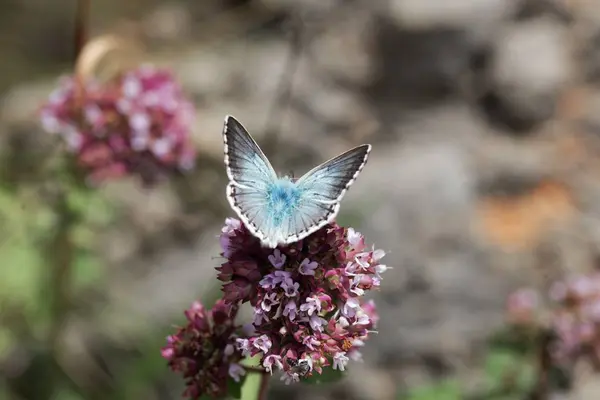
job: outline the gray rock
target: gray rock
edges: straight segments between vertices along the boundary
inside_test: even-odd
[[[554,110],[554,106],[558,95],[568,82],[571,72],[571,67],[567,30],[557,22],[548,18],[539,18],[533,20],[506,26],[498,35],[497,41],[494,45],[493,63],[490,74],[491,84],[496,95],[506,108],[505,112],[515,118],[537,122],[544,120],[550,117]]]
[[[403,29],[424,30],[455,28],[476,30],[482,28],[489,29],[508,15],[515,6],[514,2],[507,2],[500,0],[459,0],[451,2],[445,2],[437,0],[389,0],[389,14]]]

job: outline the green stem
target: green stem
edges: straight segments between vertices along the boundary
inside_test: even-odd
[[[61,190],[56,200],[55,211],[58,218],[54,235],[50,241],[48,251],[48,258],[51,265],[49,282],[50,304],[50,327],[48,338],[50,349],[54,353],[58,351],[58,340],[70,307],[70,303],[73,269],[74,254],[75,248],[72,239],[72,232],[76,221],[75,214],[70,208],[65,190]]]
[[[268,380],[270,378],[270,374],[260,367],[245,365],[244,367],[247,374],[245,381],[242,388],[242,400],[266,400]]]

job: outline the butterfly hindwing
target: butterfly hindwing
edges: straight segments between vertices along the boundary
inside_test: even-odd
[[[353,183],[366,163],[371,147],[370,145],[361,145],[345,152],[338,156],[314,168],[301,177],[296,183],[299,188],[305,193],[309,193],[314,196],[314,200],[321,203],[338,203],[342,198],[349,186]]]
[[[293,218],[297,232],[291,237],[303,238],[324,226],[335,218],[339,210],[339,204],[348,189],[357,177],[366,163],[371,147],[370,145],[360,145],[314,168],[299,179],[296,183],[301,195],[300,205],[295,211]]]

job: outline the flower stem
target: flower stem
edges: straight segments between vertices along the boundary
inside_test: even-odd
[[[550,352],[551,335],[547,332],[542,332],[539,339],[538,358],[538,374],[537,379],[531,398],[535,400],[543,400],[548,398],[549,394],[549,373],[552,366],[552,360]]]
[[[74,64],[77,65],[77,61],[88,39],[89,16],[90,10],[90,0],[77,0],[74,30]],[[82,77],[77,73],[75,77],[76,89],[76,98],[79,104],[83,95],[83,86]]]
[[[90,0],[78,0],[77,3],[75,22],[74,41],[75,39],[74,52],[74,60],[77,59],[82,49],[86,43],[88,39],[88,28],[89,26],[88,21],[90,9]]]
[[[51,265],[51,275],[49,280],[51,300],[50,305],[51,324],[48,338],[51,351],[56,352],[60,333],[70,306],[69,301],[71,289],[74,255],[74,246],[72,240],[72,233],[75,222],[75,216],[68,204],[67,194],[62,189],[56,200],[55,210],[58,220],[56,226],[54,235],[49,244],[48,255]]]
[[[265,371],[263,371],[262,375],[261,375],[259,388],[257,396],[257,400],[267,400],[268,386],[270,376],[270,374]]]

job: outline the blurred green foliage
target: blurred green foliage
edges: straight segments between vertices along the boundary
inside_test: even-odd
[[[69,160],[49,158],[50,162],[27,179],[19,179],[23,170],[7,161],[4,153],[2,178],[14,178],[0,180],[0,291],[0,358],[9,370],[23,361],[22,369],[14,379],[7,380],[11,395],[26,398],[47,398],[51,395],[64,400],[81,398],[77,388],[60,368],[54,355],[57,337],[70,310],[84,303],[90,288],[97,290],[102,287],[105,271],[98,244],[100,235],[116,218],[115,210],[99,191],[89,190],[72,170]],[[26,385],[30,379],[42,379],[45,384]]]
[[[414,400],[459,400],[463,398],[459,382],[456,380],[449,378],[431,385],[414,388],[409,392],[408,397],[401,397],[401,399]]]
[[[338,370],[334,370],[328,367],[323,369],[323,373],[319,375],[320,374],[314,374],[310,377],[303,380],[302,383],[313,384],[324,384],[333,383],[338,381],[342,379],[345,375],[342,371]]]
[[[488,344],[488,349],[484,358],[481,362],[481,371],[484,375],[478,381],[474,388],[465,389],[457,377],[450,377],[425,385],[413,388],[397,397],[401,400],[459,400],[463,399],[472,400],[519,400],[528,399],[535,390],[538,378],[538,370],[539,338],[529,332],[519,330],[503,329],[491,337]]]

